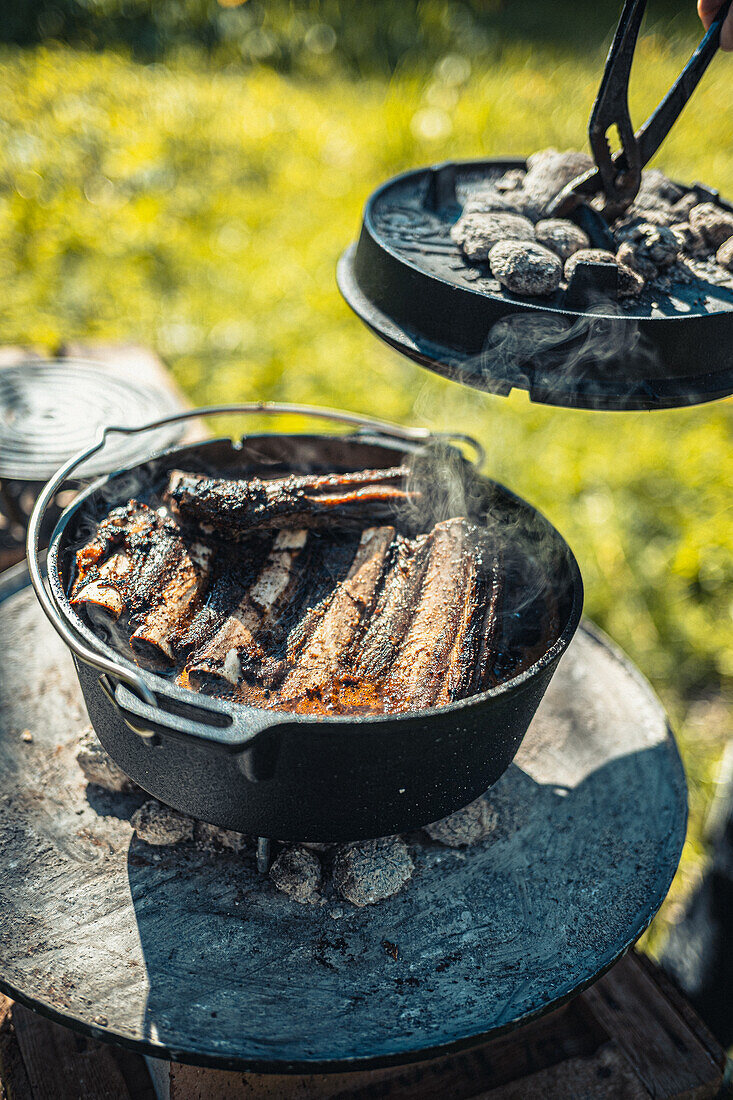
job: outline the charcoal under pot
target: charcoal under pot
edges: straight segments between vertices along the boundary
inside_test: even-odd
[[[492,689],[441,708],[395,714],[322,717],[248,707],[233,701],[195,694],[123,658],[97,637],[76,614],[67,597],[68,566],[90,510],[103,514],[130,496],[130,474],[155,480],[177,466],[217,472],[314,472],[400,464],[432,438],[423,430],[401,428],[334,411],[308,409],[311,414],[356,425],[361,430],[348,436],[275,433],[244,436],[239,442],[219,438],[150,455],[148,462],[110,473],[87,488],[65,512],[52,536],[47,559],[48,587],[44,581],[38,557],[38,535],[45,508],[57,485],[88,452],[64,466],[41,493],[29,527],[28,556],[32,582],[45,614],[71,650],[90,718],[103,746],[132,779],[152,795],[182,811],[217,825],[266,838],[311,841],[340,841],[394,834],[422,826],[467,804],[494,784],[509,766],[557,666],[579,624],[583,599],[582,579],[574,555],[555,528],[531,506],[497,483],[476,475],[481,497],[473,521],[508,523],[533,546],[559,610],[559,636],[527,670]],[[294,407],[254,405],[195,410],[176,419],[211,416],[223,412],[294,412]]]

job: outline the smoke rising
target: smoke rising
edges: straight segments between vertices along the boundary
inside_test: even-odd
[[[610,383],[620,399],[638,389],[639,379],[655,377],[662,372],[658,351],[643,333],[637,320],[622,313],[617,304],[604,299],[593,303],[593,312],[574,317],[552,312],[522,312],[505,316],[493,326],[481,354],[461,368],[491,378],[497,378],[525,388],[539,380],[555,391],[573,391],[582,383],[584,389],[592,393],[595,382],[600,395]]]
[[[536,650],[539,657],[550,633],[556,637],[564,626],[570,607],[568,559],[565,544],[552,526],[522,501],[514,500],[499,486],[481,477],[478,470],[449,442],[438,440],[420,449],[412,460],[409,484],[421,492],[419,509],[408,520],[428,526],[456,516],[464,516],[469,521],[479,559],[487,571],[495,557],[499,557],[503,579],[503,597],[498,611],[499,631],[507,658],[507,673],[511,670],[512,654]]]

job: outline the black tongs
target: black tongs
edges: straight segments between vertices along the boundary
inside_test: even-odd
[[[552,203],[549,213],[555,216],[568,216],[587,198],[602,191],[605,195],[604,217],[610,221],[622,214],[634,200],[640,188],[642,170],[659,148],[690,98],[719,47],[722,27],[733,0],[725,0],[706,34],[675,82],[655,110],[639,129],[634,133],[628,106],[628,88],[635,49],[647,0],[626,0],[606,63],[602,80],[589,122],[589,139],[596,166],[571,182]],[[621,150],[612,156],[607,136],[611,127],[616,127],[621,141]]]

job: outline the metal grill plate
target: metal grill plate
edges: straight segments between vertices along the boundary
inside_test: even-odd
[[[664,714],[645,680],[588,624],[577,633],[513,765],[497,786],[501,822],[495,838],[464,852],[410,838],[417,871],[409,888],[383,904],[360,911],[331,898],[323,906],[303,907],[276,892],[255,870],[254,853],[210,855],[193,847],[155,850],[134,839],[127,818],[141,798],[109,795],[87,785],[74,760],[75,744],[86,717],[70,658],[42,616],[24,574],[12,570],[0,582],[0,773],[0,989],[30,1006],[80,1030],[162,1057],[214,1066],[268,1072],[356,1069],[425,1057],[501,1032],[551,1008],[591,982],[637,939],[661,904],[676,869],[685,833],[686,793],[683,769]]]

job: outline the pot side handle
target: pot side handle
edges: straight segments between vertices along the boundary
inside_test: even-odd
[[[161,744],[161,735],[186,740],[193,739],[216,750],[235,754],[252,747],[262,734],[273,727],[287,724],[292,718],[284,713],[237,705],[236,721],[232,714],[218,707],[207,706],[204,696],[194,704],[175,702],[176,712],[163,708],[160,701],[166,695],[156,692],[155,707],[147,703],[121,682],[115,683],[107,673],[99,675],[99,684],[106,697],[130,729],[151,745]],[[205,721],[207,711],[212,721]]]

